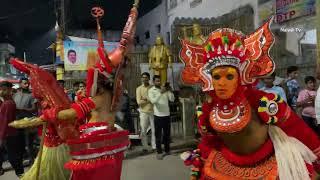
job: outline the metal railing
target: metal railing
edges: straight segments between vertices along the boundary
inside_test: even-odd
[[[171,136],[174,137],[179,137],[183,136],[183,123],[182,118],[181,103],[178,101],[174,101],[176,102],[170,103],[170,111],[171,129]],[[131,102],[130,106],[131,112],[131,116],[134,123],[135,133],[136,134],[140,134],[141,130],[140,125],[140,121],[138,109],[138,104],[137,106],[136,102],[134,98]]]

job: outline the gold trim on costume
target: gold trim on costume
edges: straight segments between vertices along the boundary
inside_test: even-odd
[[[228,180],[254,179],[265,180],[277,180],[278,176],[277,165],[276,159],[274,155],[265,161],[250,167],[246,166],[247,167],[242,167],[234,165],[224,158],[220,152],[213,150],[206,161],[204,168],[204,172],[205,178],[207,180],[211,179]]]

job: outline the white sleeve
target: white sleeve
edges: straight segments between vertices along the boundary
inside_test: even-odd
[[[152,104],[156,104],[159,100],[161,96],[161,93],[157,91],[152,88],[150,90],[149,88],[148,95],[149,99]]]

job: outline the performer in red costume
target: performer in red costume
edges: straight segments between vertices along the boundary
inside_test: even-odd
[[[98,7],[92,8],[92,14],[97,20],[98,35],[99,45],[98,52],[100,59],[93,68],[88,69],[86,93],[87,91],[87,97],[80,102],[72,104],[70,109],[59,111],[61,110],[51,109],[44,114],[44,119],[51,120],[70,121],[85,119],[89,119],[88,123],[79,127],[80,135],[78,138],[70,139],[67,142],[70,148],[70,152],[72,159],[64,166],[72,171],[72,180],[103,179],[120,180],[121,175],[122,163],[124,152],[127,148],[130,142],[128,136],[129,132],[115,127],[114,125],[115,119],[115,113],[118,108],[119,100],[122,94],[123,73],[122,68],[124,61],[124,57],[128,51],[128,47],[133,40],[136,21],[138,14],[137,8],[138,2],[137,0],[131,10],[118,47],[113,51],[107,54],[104,48],[99,22],[99,18],[103,17],[103,10]]]
[[[40,152],[31,168],[22,176],[21,180],[31,180],[35,179],[48,180],[66,180],[70,178],[70,172],[62,167],[63,164],[70,160],[68,148],[64,143],[67,139],[79,137],[79,133],[76,127],[78,123],[82,124],[83,122],[72,123],[60,121],[53,122],[48,122],[45,127],[44,133],[42,134],[42,138]],[[71,103],[64,91],[64,89],[60,86],[58,84],[54,77],[48,72],[34,65],[26,63],[17,59],[12,59],[10,62],[16,69],[29,75],[31,84],[33,88],[33,95],[41,104],[42,112],[52,108],[61,109],[65,109],[70,107]],[[44,124],[43,120],[39,118],[35,118],[31,119],[24,119],[12,122],[10,125],[16,128],[22,128],[35,127]],[[42,128],[39,128],[41,136]]]
[[[39,87],[34,91],[35,96],[43,100],[43,115],[39,118],[33,120],[33,124],[27,123],[16,122],[11,125],[17,127],[23,127],[42,124],[44,119],[50,125],[46,133],[55,136],[45,139],[56,142],[55,147],[64,142],[69,146],[72,159],[64,165],[66,169],[72,170],[71,179],[76,180],[101,179],[120,180],[124,152],[127,148],[130,142],[128,136],[129,132],[116,127],[114,123],[115,119],[115,113],[118,108],[119,100],[122,94],[123,72],[124,57],[128,51],[129,46],[133,39],[134,35],[136,22],[138,14],[137,8],[140,0],[136,0],[132,8],[118,47],[113,51],[109,53],[104,50],[102,35],[99,22],[99,18],[103,17],[104,11],[98,7],[92,8],[92,15],[97,18],[98,36],[99,45],[98,52],[100,59],[93,68],[88,69],[86,92],[88,96],[81,101],[70,105],[67,97],[57,85],[57,82],[47,73],[36,66],[30,65],[17,60],[12,61],[15,67],[33,77],[33,81]],[[56,171],[41,166],[42,173],[46,175],[46,179],[56,179],[52,174]],[[36,179],[38,170],[33,170],[31,175],[25,179]],[[49,85],[54,88],[48,90],[45,85]],[[40,161],[50,160],[49,157]],[[66,179],[64,176],[59,179]],[[79,130],[74,130],[79,126]],[[60,155],[56,151],[55,155]],[[57,87],[59,91],[55,92]],[[87,118],[89,121],[85,124]],[[67,141],[62,141],[61,138]],[[48,92],[44,91],[46,88]],[[59,162],[61,167],[61,160]],[[51,167],[55,169],[58,167]]]
[[[274,63],[269,56],[269,51],[274,41],[273,35],[269,28],[272,18],[268,22],[251,34],[247,36],[236,30],[225,28],[218,29],[210,34],[204,45],[198,45],[182,40],[182,49],[179,56],[185,63],[185,67],[182,73],[182,80],[189,84],[202,83],[204,91],[212,97],[212,102],[203,104],[202,109],[202,114],[199,118],[198,127],[203,137],[196,151],[182,153],[181,157],[187,165],[193,165],[191,179],[220,179],[224,180],[237,179],[292,179],[296,180],[309,179],[315,175],[318,166],[315,162],[319,157],[320,143],[319,138],[290,108],[278,95],[265,93],[254,88],[257,78],[270,75],[275,69]]]

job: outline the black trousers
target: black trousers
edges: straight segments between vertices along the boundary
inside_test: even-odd
[[[161,117],[155,116],[154,117],[155,131],[156,143],[157,153],[160,154],[162,153],[162,149],[161,145],[163,140],[164,148],[164,149],[166,153],[170,152],[170,131],[171,127],[170,120],[170,116]]]
[[[23,136],[20,135],[22,134],[18,134],[14,136],[10,136],[6,137],[4,144],[0,148],[0,168],[2,168],[2,165],[4,161],[4,156],[5,152],[4,148],[6,148],[8,156],[8,159],[11,165],[15,171],[16,175],[21,175],[24,173],[23,160],[24,145],[23,141],[24,141]]]
[[[32,162],[31,163],[33,162],[37,154],[37,151],[35,147],[34,148],[35,142],[38,136],[37,131],[37,129],[26,129],[25,131],[24,129],[25,143],[25,144],[27,148],[28,159]]]

